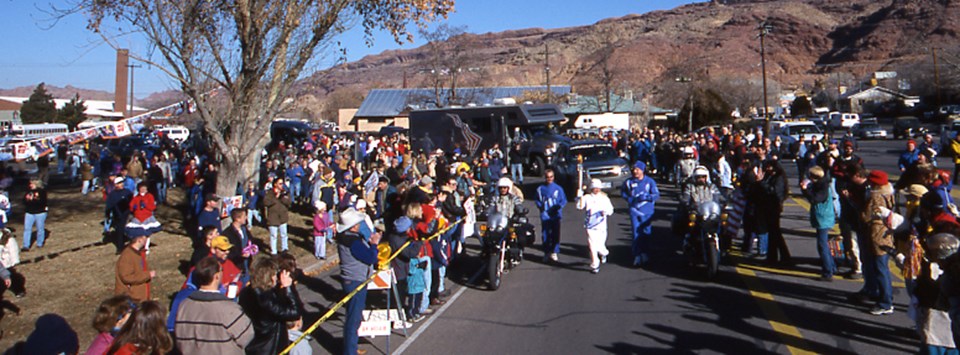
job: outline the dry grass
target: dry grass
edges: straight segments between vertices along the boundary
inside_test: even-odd
[[[21,255],[22,263],[15,269],[26,277],[27,296],[17,300],[9,291],[3,294],[3,308],[0,312],[0,327],[4,332],[0,344],[0,350],[8,349],[18,341],[25,340],[34,327],[34,323],[41,315],[52,313],[64,317],[79,336],[81,351],[85,350],[96,334],[90,325],[93,313],[99,302],[113,295],[115,254],[113,244],[101,244],[103,201],[99,191],[87,196],[79,195],[79,188],[54,187],[49,193],[50,209],[46,228],[49,232],[45,248],[35,248]],[[152,297],[168,307],[172,296],[181,286],[185,279],[184,272],[192,251],[190,241],[183,233],[182,216],[178,210],[169,206],[161,206],[156,215],[164,226],[164,231],[153,236],[148,262],[151,268],[157,271],[157,277],[152,283]],[[305,216],[291,214],[290,229],[290,249],[304,268],[317,260],[312,255],[312,242],[303,237],[309,234],[306,224],[313,220]],[[10,226],[17,230],[17,241],[22,243],[22,219],[21,192],[10,197],[15,206]],[[257,239],[266,242],[268,233],[264,228],[255,227],[253,233]],[[182,201],[182,190],[171,190],[168,203]],[[16,314],[15,308],[20,308],[20,315]],[[262,246],[261,250],[265,252],[269,249]]]

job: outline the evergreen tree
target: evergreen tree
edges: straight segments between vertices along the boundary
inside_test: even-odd
[[[78,124],[86,120],[85,112],[86,108],[84,101],[80,99],[78,94],[74,94],[76,95],[58,111],[58,117],[57,122],[67,124],[70,131],[75,130]]]
[[[27,101],[24,101],[20,110],[20,117],[23,123],[35,123],[54,122],[57,118],[58,113],[52,96],[46,91],[44,83],[40,83],[35,89]]]
[[[791,113],[793,116],[804,115],[813,115],[813,108],[810,101],[807,96],[797,96],[791,105]]]

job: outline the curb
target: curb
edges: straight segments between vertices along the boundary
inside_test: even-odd
[[[335,253],[328,258],[323,260],[319,260],[316,262],[303,268],[302,267],[304,275],[308,276],[313,277],[317,276],[322,273],[328,271],[332,269],[339,264],[339,256]]]

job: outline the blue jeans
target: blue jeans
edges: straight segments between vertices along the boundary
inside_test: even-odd
[[[37,231],[37,247],[43,247],[45,239],[45,220],[47,216],[46,212],[35,214],[26,213],[25,216],[23,241],[23,247],[28,248],[31,246],[32,232],[34,225],[36,225]]]
[[[160,205],[161,204],[165,203],[167,194],[167,190],[166,183],[164,182],[160,182],[156,183],[156,188],[158,196],[157,197],[157,201]]]
[[[860,256],[865,259],[863,264],[864,268],[863,272],[864,276],[864,289],[860,291],[869,296],[875,296],[879,297],[879,301],[876,306],[886,309],[893,307],[892,302],[892,289],[891,276],[888,264],[890,256],[886,253],[880,256],[872,255],[873,251],[869,251]]]
[[[260,212],[256,209],[247,209],[248,216],[247,225],[248,229],[252,229],[253,228],[254,218],[258,224],[261,220]]]
[[[832,277],[836,270],[836,267],[830,250],[829,241],[829,233],[830,229],[825,228],[823,229],[817,229],[817,246],[818,252],[822,265],[821,276],[826,277]]]
[[[424,291],[422,294],[422,301],[420,305],[419,314],[423,314],[429,307],[430,302],[428,300],[432,285],[432,265],[433,261],[428,258],[423,258],[422,261],[425,262],[425,269],[424,273],[425,284]]]
[[[551,254],[549,253],[559,254],[560,250],[560,232],[561,218],[554,218],[556,219],[541,220],[542,240],[543,250],[545,254]]]
[[[756,253],[761,256],[767,255],[769,240],[769,233],[755,233],[758,240],[758,245]]]
[[[301,194],[301,185],[300,181],[291,181],[289,185],[290,189],[290,196],[295,199],[300,198]]]
[[[442,266],[438,268],[439,281],[438,279],[437,281],[438,285],[437,289],[438,293],[443,292],[445,291],[444,284],[443,280],[445,279],[446,271],[446,266]]]
[[[277,247],[277,243],[278,231],[280,235],[281,251],[285,251],[288,250],[288,246],[287,223],[276,226],[268,226],[270,237],[271,254],[276,255],[278,252]]]
[[[365,286],[353,296],[346,304],[346,317],[344,321],[343,338],[343,354],[350,355],[356,354],[358,349],[358,330],[362,320],[362,311],[364,310],[367,296],[367,290]],[[342,285],[344,292],[348,294],[362,284],[362,281],[348,281],[343,281]]]
[[[955,355],[960,354],[957,348],[948,348],[939,346],[927,345],[921,345],[921,348],[919,354],[930,355]]]
[[[512,163],[514,164],[510,164],[510,170],[511,176],[514,182],[519,184],[523,184],[523,168],[522,164],[516,163]]]

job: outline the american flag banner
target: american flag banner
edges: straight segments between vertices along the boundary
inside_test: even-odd
[[[447,114],[447,116],[451,118],[455,126],[459,128],[461,133],[464,137],[466,142],[466,147],[470,152],[470,156],[476,155],[476,153],[482,140],[482,137],[478,135],[471,130],[468,125],[464,124],[458,115],[454,114]]]

